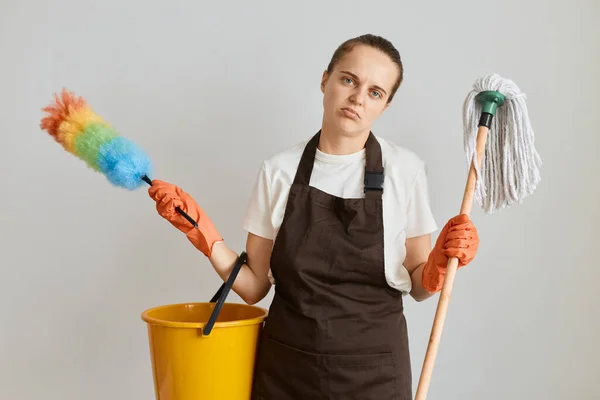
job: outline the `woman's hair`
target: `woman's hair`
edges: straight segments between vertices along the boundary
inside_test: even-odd
[[[357,45],[365,45],[379,50],[386,54],[399,68],[399,75],[392,89],[387,103],[391,102],[403,79],[403,66],[399,52],[390,41],[382,37],[370,34],[366,34],[353,38],[349,39],[342,43],[335,51],[327,68],[327,71],[330,75],[337,63],[349,52]]]

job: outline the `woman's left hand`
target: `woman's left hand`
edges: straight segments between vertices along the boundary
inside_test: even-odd
[[[458,268],[464,267],[472,261],[477,253],[479,242],[479,237],[475,226],[466,214],[459,214],[448,221],[442,229],[434,247],[430,254],[427,262],[424,267],[422,275],[422,283],[424,288],[431,292],[441,291],[449,257],[454,257],[458,258]]]
[[[437,265],[439,269],[445,270],[447,265],[448,258],[455,257],[459,259],[459,268],[469,264],[474,258],[477,252],[479,243],[479,239],[477,231],[473,223],[466,214],[460,214],[449,220],[442,231],[444,234],[439,237],[435,247],[446,257],[442,265]]]

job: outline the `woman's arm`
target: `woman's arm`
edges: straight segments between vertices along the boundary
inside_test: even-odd
[[[420,302],[426,300],[434,294],[426,290],[422,284],[422,277],[423,269],[428,259],[431,249],[431,234],[410,238],[406,240],[406,256],[404,264],[411,277],[412,285],[411,295],[416,301]]]
[[[247,238],[246,249],[248,260],[241,268],[231,289],[238,294],[246,303],[252,305],[262,300],[269,292],[271,284],[268,278],[273,241],[253,234],[249,233]],[[215,270],[224,281],[227,280],[238,257],[237,253],[228,248],[224,242],[216,242],[213,247],[212,253],[209,259]]]
[[[188,240],[207,257],[216,271],[223,280],[227,280],[238,258],[238,254],[227,247],[218,231],[208,216],[192,197],[175,185],[162,181],[154,180],[149,190],[149,195],[156,203],[157,212],[175,227],[185,234]],[[255,304],[264,298],[268,292],[271,285],[268,279],[268,273],[273,241],[249,233],[247,240],[246,249],[248,261],[240,270],[231,289],[249,304]],[[198,224],[197,229],[175,210],[179,208],[183,210]]]

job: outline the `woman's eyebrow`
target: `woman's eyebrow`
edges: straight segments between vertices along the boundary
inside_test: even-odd
[[[357,75],[349,71],[344,71],[346,70],[339,72],[347,74],[351,76],[355,79],[355,80],[360,81],[360,80]],[[377,85],[373,85],[375,86],[373,87],[381,91],[385,94],[387,95],[387,92],[381,87]]]

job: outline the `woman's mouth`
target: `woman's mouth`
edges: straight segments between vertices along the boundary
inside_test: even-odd
[[[341,110],[342,112],[345,116],[354,120],[356,120],[360,119],[360,117],[357,112],[349,108],[342,108]]]

